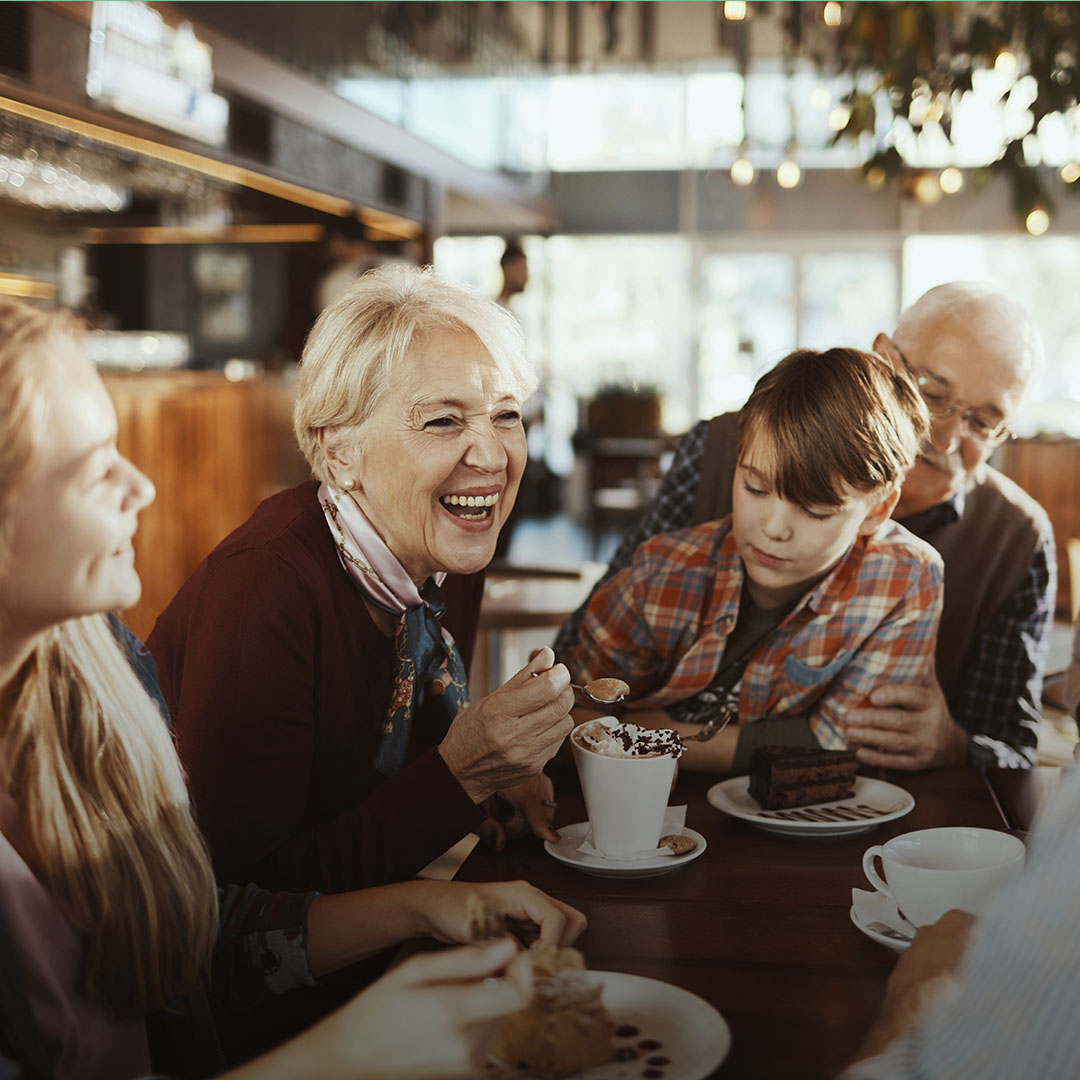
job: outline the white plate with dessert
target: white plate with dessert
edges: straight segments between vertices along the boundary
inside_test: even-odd
[[[608,858],[586,854],[578,850],[589,831],[589,821],[566,826],[559,826],[560,839],[558,843],[545,841],[544,848],[552,857],[585,873],[601,877],[636,878],[653,877],[673,872],[701,855],[707,846],[705,836],[690,828],[684,826],[680,834],[694,841],[696,847],[682,854],[659,854],[654,857],[631,860]]]
[[[679,987],[646,977],[615,972],[591,971],[586,974],[589,982],[602,987],[602,1000],[614,1028],[612,1059],[568,1074],[578,1080],[638,1080],[642,1075],[661,1074],[665,1080],[701,1080],[709,1075],[725,1060],[731,1045],[730,1029],[719,1012],[703,999]],[[484,1076],[496,1080],[524,1078],[541,1074],[520,1069],[515,1064],[495,1059]],[[561,1056],[573,1047],[555,1034],[553,1051]],[[527,1033],[513,1041],[528,1047],[532,1041]],[[567,1038],[580,1029],[580,1023],[570,1023]],[[545,1018],[543,1029],[552,1031],[552,1018]]]
[[[858,776],[854,778],[854,790],[850,797],[835,801],[819,802],[779,809],[765,809],[749,794],[750,778],[744,775],[730,778],[711,787],[707,794],[708,802],[718,810],[748,822],[763,830],[784,835],[817,836],[854,835],[870,831],[882,823],[902,817],[913,809],[915,800],[908,791],[885,781]]]

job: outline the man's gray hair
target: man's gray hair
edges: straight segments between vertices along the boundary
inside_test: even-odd
[[[997,285],[989,282],[967,281],[947,283],[930,289],[901,313],[894,337],[900,337],[921,330],[929,323],[942,323],[961,321],[977,328],[977,335],[987,343],[987,348],[1012,358],[1025,385],[1030,385],[1041,371],[1044,361],[1044,352],[1041,337],[1027,308]]]
[[[434,332],[468,330],[475,334],[523,404],[536,387],[538,379],[525,353],[524,338],[516,318],[493,300],[429,270],[393,265],[367,272],[320,315],[308,336],[299,370],[294,411],[294,431],[301,450],[317,478],[329,481],[330,473],[318,432],[328,428],[352,428],[351,438],[359,444],[364,422],[370,417],[399,374],[414,342]]]

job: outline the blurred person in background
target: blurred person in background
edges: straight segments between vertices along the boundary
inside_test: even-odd
[[[507,308],[512,297],[524,291],[528,284],[529,278],[528,260],[520,240],[512,238],[507,240],[500,261],[503,283],[496,300],[501,305]]]
[[[542,375],[540,385],[524,405],[523,420],[528,446],[528,458],[514,509],[499,535],[495,553],[498,558],[507,558],[516,524],[531,516],[547,516],[559,509],[561,478],[550,469],[546,460],[548,436],[544,423],[545,401],[548,390],[546,375]],[[502,287],[495,301],[509,310],[511,298],[524,292],[529,282],[529,270],[527,256],[519,238],[508,238],[500,260]]]
[[[193,820],[180,764],[153,691],[153,669],[137,641],[106,611],[133,606],[142,591],[131,544],[139,513],[154,499],[154,486],[117,450],[117,418],[104,386],[81,351],[76,323],[0,298],[0,391],[9,405],[0,416],[0,526],[4,541],[0,588],[0,1076],[127,1080],[159,1069],[190,1077],[218,1073],[223,1065],[202,993],[207,977],[216,1000],[238,1008],[300,986],[396,942],[429,934],[448,942],[469,940],[471,895],[539,928],[540,939],[562,945],[581,933],[583,916],[523,883],[480,885],[415,881],[339,896],[266,892],[253,885],[216,890],[205,846]],[[514,960],[517,945],[505,940],[410,961],[323,1026],[239,1076],[475,1075],[483,1059],[489,1020],[520,1007],[528,995],[528,975]],[[490,985],[480,981],[509,970],[512,977]]]
[[[945,563],[945,599],[936,652],[936,678],[930,685],[888,684],[875,689],[867,705],[850,713],[846,732],[863,764],[913,770],[967,761],[976,766],[1031,768],[1036,760],[1042,685],[1056,595],[1056,560],[1052,528],[1043,507],[987,462],[996,447],[1011,436],[1013,422],[1042,361],[1041,341],[1028,313],[1015,299],[986,283],[961,282],[934,287],[904,311],[893,334],[878,333],[873,350],[913,375],[931,414],[931,435],[904,482],[892,517],[940,551]],[[615,553],[606,577],[629,564],[636,548],[651,535],[722,517],[731,511],[738,413],[729,413],[698,423],[681,441],[657,496]],[[554,644],[559,657],[575,644],[587,601],[567,621]]]
[[[315,311],[320,312],[326,309],[364,273],[378,264],[375,247],[368,239],[365,226],[354,218],[340,218],[333,221],[327,228],[325,247],[329,267],[318,280],[315,291]]]

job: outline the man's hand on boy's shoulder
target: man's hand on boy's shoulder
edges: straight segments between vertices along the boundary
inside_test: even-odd
[[[862,764],[911,771],[964,763],[967,757],[967,735],[952,718],[939,683],[935,680],[928,686],[905,684],[884,685],[873,690],[867,705],[849,711],[843,722],[850,744],[857,748],[857,757]]]

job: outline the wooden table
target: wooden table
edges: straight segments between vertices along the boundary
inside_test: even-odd
[[[862,935],[849,920],[852,886],[868,888],[860,867],[863,850],[902,832],[945,825],[1005,828],[985,778],[973,770],[960,768],[919,774],[874,774],[905,787],[917,802],[909,815],[852,838],[808,839],[771,835],[711,808],[704,794],[717,778],[681,773],[671,804],[687,803],[687,824],[707,837],[707,852],[683,868],[663,877],[632,880],[593,878],[555,860],[531,837],[499,855],[477,848],[457,876],[459,880],[487,881],[521,877],[584,911],[590,923],[579,943],[591,968],[637,974],[681,986],[716,1006],[731,1028],[733,1044],[726,1062],[711,1075],[728,1080],[822,1080],[836,1076],[850,1059],[878,1011],[895,954]],[[586,818],[572,765],[559,759],[550,766],[559,802],[555,825],[570,825]]]

